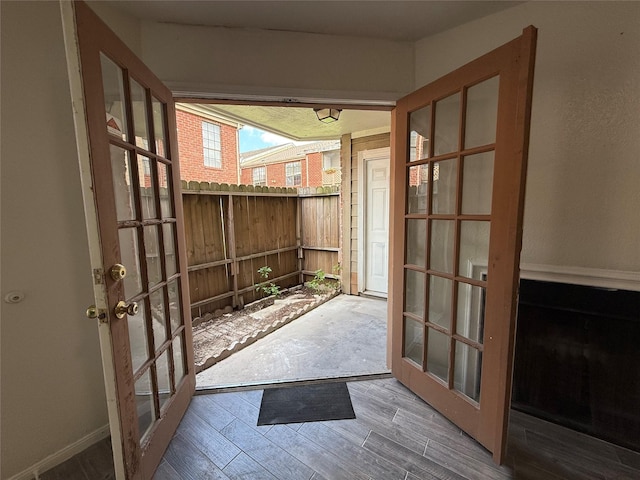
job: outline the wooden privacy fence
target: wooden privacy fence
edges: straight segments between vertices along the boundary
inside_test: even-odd
[[[266,265],[272,269],[269,280],[284,288],[300,284],[321,268],[329,278],[337,278],[335,268],[339,261],[339,193],[328,188],[312,193],[299,193],[295,188],[275,188],[231,185],[202,182],[183,182],[183,204],[192,318],[229,306],[240,307],[259,298],[261,294],[256,289],[256,285],[264,281],[257,272],[259,268]]]

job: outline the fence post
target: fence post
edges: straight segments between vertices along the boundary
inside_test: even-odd
[[[302,247],[302,199],[298,196],[296,199],[296,241],[298,249],[298,255],[297,253],[298,261],[299,281],[300,285],[304,283],[303,264],[303,259],[304,255]]]
[[[234,220],[234,205],[233,196],[231,193],[227,196],[228,200],[227,230],[228,234],[229,256],[232,261],[231,266],[231,270],[233,290],[233,297],[232,304],[234,308],[240,305],[238,290],[238,266],[236,250],[236,242]]]

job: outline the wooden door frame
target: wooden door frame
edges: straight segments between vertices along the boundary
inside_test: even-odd
[[[366,245],[366,216],[368,197],[366,189],[367,180],[366,167],[367,161],[373,160],[388,159],[388,165],[391,170],[391,147],[382,147],[377,149],[365,150],[358,153],[357,165],[358,173],[358,205],[360,206],[358,214],[358,250],[357,261],[358,269],[357,273],[358,277],[358,293],[366,293],[366,254],[367,250]],[[388,190],[389,198],[391,195],[391,180],[389,180]],[[390,242],[389,237],[387,240],[387,250],[389,253]],[[387,272],[387,285],[389,282],[389,269]],[[375,293],[369,293],[373,295],[380,296]],[[380,295],[382,299],[387,297]],[[388,214],[390,217],[390,206]]]
[[[483,370],[493,373],[482,377],[481,383],[493,382],[494,390],[482,390],[495,393],[496,397],[482,400],[498,407],[494,410],[483,411],[483,415],[469,416],[462,419],[465,430],[475,432],[477,440],[492,452],[496,463],[502,463],[505,447],[511,391],[520,252],[522,243],[522,228],[533,78],[537,30],[531,26],[524,29],[522,36],[503,45],[399,100],[392,114],[391,142],[392,150],[390,225],[391,239],[389,265],[391,276],[388,306],[390,352],[388,356],[394,376],[417,391],[425,387],[418,382],[419,373],[401,357],[403,348],[402,327],[404,292],[405,199],[404,195],[408,142],[404,136],[400,137],[397,132],[408,132],[408,115],[400,115],[398,111],[411,112],[424,106],[422,96],[444,98],[458,89],[456,85],[462,76],[477,76],[479,71],[492,70],[511,81],[500,82],[500,97],[505,99],[499,104],[496,145],[501,144],[500,152],[496,151],[494,182],[493,205],[508,199],[501,217],[496,217],[491,226],[491,245],[489,255],[489,275],[496,290],[491,304],[487,303],[487,317],[494,315],[510,319],[509,324],[485,329],[485,347],[507,331],[508,340],[505,346],[490,348],[483,356]],[[462,398],[441,395],[429,403],[450,418],[458,415],[465,402]],[[506,66],[503,58],[509,58]],[[512,183],[503,179],[515,179]],[[505,257],[504,252],[513,252]]]

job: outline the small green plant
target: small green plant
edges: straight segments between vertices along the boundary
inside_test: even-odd
[[[306,283],[312,289],[316,291],[324,290],[332,288],[339,288],[339,280],[331,280],[326,278],[326,273],[322,269],[318,269],[320,270],[315,271],[315,275],[313,279]],[[338,276],[341,271],[341,267],[339,263],[332,267],[332,271],[334,276]]]
[[[278,296],[280,293],[280,287],[272,282],[268,282],[269,276],[272,272],[272,269],[268,266],[264,266],[259,268],[257,272],[264,281],[256,285],[256,291],[262,291],[264,295],[269,296],[273,295]]]
[[[315,275],[313,279],[312,280],[308,282],[308,286],[314,290],[317,291],[321,289],[324,285],[326,280],[325,279],[325,273],[322,269],[318,269],[320,270],[315,271]]]

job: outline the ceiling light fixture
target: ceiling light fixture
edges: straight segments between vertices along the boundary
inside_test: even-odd
[[[341,109],[331,108],[314,108],[314,112],[316,113],[318,120],[324,123],[330,123],[338,121],[340,115]]]

